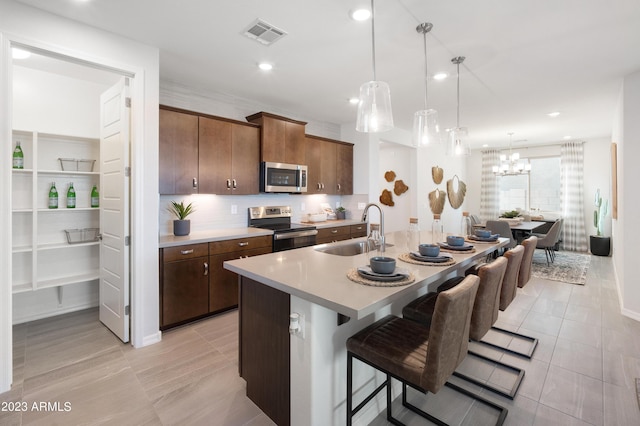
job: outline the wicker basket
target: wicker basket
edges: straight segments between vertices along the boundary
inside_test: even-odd
[[[99,228],[84,228],[82,229],[65,229],[64,232],[65,232],[68,244],[76,244],[88,242],[93,242],[98,241],[99,232]]]
[[[61,158],[59,159],[60,164],[63,171],[71,171],[92,172],[96,160],[88,159]]]

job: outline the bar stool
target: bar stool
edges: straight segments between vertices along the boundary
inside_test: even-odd
[[[521,242],[525,250],[520,269],[518,279],[518,287],[522,288],[527,284],[531,277],[533,255],[537,246],[538,237],[534,236],[531,236]]]
[[[387,389],[387,420],[397,425],[404,424],[392,416],[391,379],[394,378],[402,382],[402,404],[409,409],[421,416],[441,426],[445,423],[408,402],[406,397],[407,385],[423,393],[431,392],[436,393],[445,385],[499,411],[497,425],[502,425],[509,410],[490,401],[448,382],[448,379],[465,357],[467,352],[471,317],[480,279],[474,276],[470,276],[454,288],[440,293],[435,301],[431,328],[416,322],[390,315],[374,323],[347,340],[347,425],[351,426],[353,416],[359,411],[383,389]],[[353,357],[386,374],[386,380],[353,409],[353,384],[352,369]]]
[[[508,259],[502,256],[491,263],[485,264],[478,268],[478,275],[480,281],[471,319],[469,336],[471,340],[479,342],[492,327],[498,317],[499,305],[502,283],[508,263]],[[496,364],[515,373],[516,379],[510,391],[506,392],[455,370],[454,375],[510,399],[514,398],[524,377],[524,370],[472,351],[467,351],[471,355]],[[403,317],[415,321],[420,321],[432,314],[434,304],[433,297],[428,298],[424,296],[409,303],[403,310]],[[444,291],[448,288],[455,288],[460,277],[447,281],[438,288]],[[434,302],[437,303],[437,298],[443,293],[439,293]],[[465,279],[475,275],[469,274]]]

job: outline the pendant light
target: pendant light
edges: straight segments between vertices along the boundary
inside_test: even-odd
[[[449,131],[449,142],[447,148],[447,155],[454,156],[470,155],[469,145],[464,142],[463,138],[467,136],[468,132],[466,127],[460,127],[460,71],[459,73],[460,65],[466,58],[462,56],[451,58],[452,63],[456,64],[457,68],[457,114],[456,127]]]
[[[413,128],[413,146],[425,146],[431,143],[439,142],[440,137],[438,119],[438,114],[436,110],[428,108],[428,93],[427,89],[428,83],[428,71],[427,50],[426,35],[434,26],[430,23],[422,23],[415,28],[418,33],[423,34],[425,66],[424,65],[425,75],[424,109],[416,112],[414,115]]]
[[[376,75],[375,52],[375,23],[374,0],[371,0],[372,45],[373,80],[365,83],[361,85],[360,90],[356,130],[360,132],[367,132],[371,133],[388,131],[393,128],[393,121],[389,87],[387,83],[382,81],[377,81]]]

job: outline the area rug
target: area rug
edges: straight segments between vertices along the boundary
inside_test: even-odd
[[[591,254],[563,251],[556,252],[555,261],[547,265],[545,254],[543,250],[537,250],[534,254],[532,266],[532,275],[539,278],[575,284],[584,285],[586,281],[586,277],[591,258]]]

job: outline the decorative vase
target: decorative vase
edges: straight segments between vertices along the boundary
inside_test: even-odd
[[[189,235],[190,231],[190,220],[174,220],[173,223],[173,232],[175,236],[184,236]]]
[[[607,237],[591,235],[590,238],[590,250],[593,255],[602,256],[610,256],[610,237]]]

